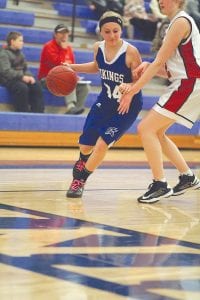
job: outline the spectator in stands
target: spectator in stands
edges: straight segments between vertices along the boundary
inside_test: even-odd
[[[68,41],[69,31],[68,27],[63,24],[60,24],[55,27],[54,31],[54,35],[53,39],[48,42],[44,45],[41,53],[40,64],[39,70],[38,77],[44,87],[46,87],[46,77],[49,71],[54,67],[61,64],[68,63],[75,63],[75,58],[73,50]],[[84,104],[89,91],[89,85],[86,81],[79,80],[76,88],[71,94],[66,96],[65,98],[67,109],[66,114],[80,114],[84,112]]]
[[[147,13],[145,8],[145,4],[144,0],[128,0],[125,6],[124,7],[124,16],[129,19],[130,24],[132,24],[134,31],[138,30],[139,31],[140,39],[145,40],[151,41],[154,37],[156,32],[157,27],[157,23],[159,19],[154,13],[153,10],[151,13]]]
[[[154,38],[152,42],[152,49],[151,47],[152,52],[157,52],[160,48],[162,44],[163,39],[170,22],[168,18],[164,15],[161,13],[158,1],[156,0],[151,0],[150,5],[150,7],[153,13],[158,19],[157,27],[156,32]]]
[[[123,13],[126,25],[127,34],[127,38],[132,39],[133,39],[134,35],[134,27],[130,22],[133,17],[137,14],[139,13],[140,15],[144,14],[146,16],[145,8],[144,5],[143,1],[139,0],[126,0],[125,2],[124,9]]]
[[[73,180],[67,193],[67,197],[78,198],[82,196],[85,183],[89,175],[100,165],[108,150],[130,127],[136,119],[142,108],[142,96],[140,90],[131,101],[129,112],[123,116],[118,114],[119,100],[120,96],[118,88],[121,82],[131,82],[137,79],[132,77],[132,73],[135,68],[141,64],[141,57],[137,49],[121,38],[123,30],[123,21],[120,15],[112,11],[103,14],[99,22],[100,32],[104,40],[94,44],[94,60],[88,63],[80,64],[70,64],[70,66],[75,72],[96,73],[100,72],[102,85],[102,89],[91,109],[88,115],[79,140],[80,156],[73,169]]]
[[[151,10],[155,17],[156,17],[161,20],[167,17],[165,15],[161,13],[160,8],[158,1],[159,0],[151,0],[149,4],[149,6]]]
[[[104,12],[109,11],[113,11],[120,14],[121,15],[123,15],[124,9],[124,4],[125,0],[86,0],[86,2],[88,5],[90,9],[94,11],[97,17],[97,19],[101,19],[100,18]],[[99,24],[97,24],[96,29],[96,33],[98,37],[99,40],[102,40],[102,36],[101,36],[99,28]],[[124,24],[124,26],[128,26],[126,25]],[[128,29],[127,32],[129,32]]]
[[[118,13],[122,15],[123,14],[124,0],[86,0],[86,4],[87,3],[89,8],[94,11],[98,19],[99,19],[104,12],[109,11],[113,11]]]
[[[102,14],[106,11],[107,7],[107,5],[106,0],[86,0],[86,3],[91,10],[96,14],[98,20],[100,18]]]
[[[15,111],[20,112],[25,112],[44,113],[44,104],[42,88],[40,82],[35,79],[31,72],[27,68],[27,62],[21,50],[24,44],[23,39],[23,35],[19,32],[10,32],[7,36],[6,41],[7,45],[1,49],[0,54],[0,84],[6,87],[9,91],[13,99]]]
[[[200,0],[189,0],[187,1],[186,10],[187,12],[195,21],[200,32]]]

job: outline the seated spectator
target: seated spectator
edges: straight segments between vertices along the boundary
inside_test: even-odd
[[[123,0],[107,0],[107,11],[113,11],[123,16],[124,7],[125,1]]]
[[[159,5],[158,0],[151,0],[149,4],[149,6],[154,16],[158,18],[160,20],[164,19],[165,18],[167,17],[161,13]]]
[[[89,8],[93,11],[94,11],[98,19],[101,17],[104,12],[109,11],[113,11],[120,14],[121,15],[123,15],[124,0],[86,0],[86,2]]]
[[[188,0],[186,6],[186,11],[195,21],[200,32],[200,0]]]
[[[164,18],[157,24],[157,28],[155,36],[152,42],[151,52],[156,53],[160,48],[162,44],[164,36],[165,36],[165,34],[170,22],[168,18]]]
[[[68,41],[69,34],[69,30],[64,24],[60,24],[55,27],[54,31],[54,35],[53,39],[48,42],[44,45],[41,53],[40,64],[39,70],[38,77],[44,87],[46,87],[46,77],[49,71],[54,67],[61,64],[67,63],[71,64],[75,63],[75,57],[71,46]],[[76,88],[71,94],[66,96],[65,100],[67,108],[66,114],[80,114],[84,112],[84,104],[89,91],[89,85],[86,81],[79,80]]]
[[[96,14],[98,19],[101,17],[104,12],[108,11],[112,11],[117,13],[123,16],[124,8],[124,4],[125,0],[88,0],[88,1],[86,0],[86,2],[91,10],[93,10]],[[99,40],[102,40],[99,29],[99,25],[97,24],[96,30],[96,34],[97,34]],[[125,26],[127,26],[126,23]]]
[[[156,32],[154,38],[152,42],[152,49],[151,47],[152,52],[156,53],[160,48],[162,44],[163,40],[164,37],[166,33],[166,29],[168,28],[170,22],[168,18],[160,12],[160,8],[157,0],[151,0],[150,5],[150,7],[153,13],[158,19],[157,27]]]
[[[13,104],[16,112],[25,112],[44,113],[44,104],[42,88],[40,82],[36,80],[32,74],[28,71],[27,67],[27,63],[25,58],[21,50],[23,47],[23,35],[19,32],[10,32],[7,36],[6,40],[8,44],[0,50],[0,84],[6,87],[9,91],[13,99]]]
[[[103,13],[107,10],[107,1],[105,0],[86,0],[86,3],[91,10],[96,14],[98,20],[100,18]]]
[[[124,19],[126,27],[126,31],[127,38],[132,39],[133,39],[134,35],[134,26],[132,25],[130,20],[134,17],[137,13],[146,15],[145,9],[143,1],[139,0],[126,0],[124,7],[123,16],[124,14]]]
[[[142,40],[146,40],[151,41],[154,37],[156,32],[158,20],[159,20],[157,16],[152,12],[153,13],[147,13],[145,9],[145,5],[144,0],[128,0],[124,8],[124,16],[129,19],[130,24],[132,24],[135,32],[136,28],[140,33],[140,37]],[[135,37],[135,33],[134,36],[132,37]]]

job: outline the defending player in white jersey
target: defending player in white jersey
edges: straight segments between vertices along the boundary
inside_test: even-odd
[[[144,149],[151,169],[153,174],[153,182],[149,187],[146,193],[138,198],[138,202],[149,203],[153,203],[164,197],[183,194],[187,190],[200,188],[200,181],[192,172],[177,147],[165,134],[168,128],[176,122],[185,126],[191,128],[200,115],[200,34],[194,21],[183,9],[185,2],[184,0],[159,0],[161,12],[169,18],[170,22],[164,41],[154,60],[151,64],[143,62],[135,72],[141,78],[134,84],[121,84],[120,89],[121,93],[123,93],[118,110],[121,115],[126,114],[129,110],[129,104],[132,98],[136,93],[143,88],[145,84],[151,80],[153,76],[158,75],[167,77],[171,83],[167,88],[166,92],[161,96],[157,103],[148,113],[143,119],[138,126],[138,131],[142,139]],[[179,181],[173,189],[167,184],[164,174],[162,153],[164,154],[180,172]]]

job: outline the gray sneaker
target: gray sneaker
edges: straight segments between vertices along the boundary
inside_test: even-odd
[[[179,181],[175,187],[173,187],[173,194],[174,196],[184,194],[187,190],[192,189],[200,189],[200,180],[194,175],[180,175],[179,177]]]

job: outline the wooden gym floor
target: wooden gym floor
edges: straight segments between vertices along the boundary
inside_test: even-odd
[[[164,199],[154,204],[139,204],[136,200],[146,189],[151,181],[151,176],[143,150],[110,150],[102,166],[89,179],[82,199],[67,199],[64,195],[71,180],[71,169],[73,161],[78,157],[78,149],[28,148],[0,147],[0,198],[1,202],[0,231],[1,266],[0,273],[0,300],[7,300],[59,300],[120,300],[141,299],[150,300],[185,299],[200,300],[200,190],[191,191],[183,195]],[[196,174],[200,177],[200,150],[187,150],[183,154]],[[176,183],[178,175],[176,170],[165,160],[166,176],[172,186]]]

